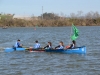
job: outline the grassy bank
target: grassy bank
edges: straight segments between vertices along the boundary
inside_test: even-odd
[[[0,20],[0,27],[4,26],[13,27],[35,27],[33,26],[46,27],[51,26],[51,27],[55,26],[59,27],[60,26],[69,26],[73,23],[78,26],[96,26],[100,25],[100,18],[96,19],[63,19],[51,20],[53,19],[49,20],[31,20],[17,19],[4,20]]]
[[[42,15],[35,17],[36,16],[32,16],[29,18],[25,18],[27,19],[23,18],[24,19],[19,18],[14,18],[14,15],[16,14],[0,14],[0,27],[8,26],[9,27],[32,27],[36,26],[43,27],[48,27],[48,26],[52,27],[55,26],[53,27],[58,26],[56,27],[63,26],[69,26],[73,24],[71,23],[73,23],[78,26],[96,26],[100,25],[100,14],[97,12],[89,12],[84,15],[82,15],[82,11],[79,11],[77,14],[71,13],[70,16],[66,16],[63,14],[59,15],[54,13],[45,13]]]

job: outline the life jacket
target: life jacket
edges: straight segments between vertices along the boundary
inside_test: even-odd
[[[33,48],[37,49],[40,48],[40,44],[38,43],[36,43]]]
[[[20,47],[20,43],[18,42],[16,42],[14,46],[14,47],[18,48],[16,47]]]

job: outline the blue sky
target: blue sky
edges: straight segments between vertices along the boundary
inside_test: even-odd
[[[83,13],[86,13],[90,11],[94,11],[92,12],[98,11],[100,14],[100,0],[0,0],[0,12],[7,13],[9,13],[13,14],[13,13],[17,15],[28,15],[30,16],[34,14],[34,16],[38,16],[41,15],[42,11],[42,5],[43,7],[43,12],[51,12],[56,13],[60,15],[62,13],[68,15],[70,15],[70,13],[77,13],[79,11],[83,11]]]

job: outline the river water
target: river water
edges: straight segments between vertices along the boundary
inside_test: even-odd
[[[100,75],[100,26],[96,26],[86,27],[79,26],[77,27],[79,30],[79,36],[77,40],[76,39],[77,45],[78,46],[86,46],[87,48],[87,52],[85,55],[73,54],[67,54],[55,53],[37,52],[31,52],[33,53],[27,52],[17,52],[5,53],[3,48],[12,47],[15,43],[17,39],[20,39],[22,44],[26,47],[30,47],[34,45],[34,41],[37,40],[38,40],[42,47],[46,45],[48,41],[51,41],[53,45],[53,47],[57,46],[59,43],[59,41],[63,41],[65,45],[68,45],[70,41],[71,27],[41,27],[35,28],[37,29],[27,27],[25,28],[12,28],[4,29],[0,28],[0,75]]]

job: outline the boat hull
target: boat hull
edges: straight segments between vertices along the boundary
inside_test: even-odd
[[[35,52],[44,52],[46,50],[42,49],[31,49],[31,50],[28,48],[15,48],[17,49],[11,48],[5,48],[4,52],[9,52],[18,51],[22,51]]]
[[[21,51],[25,51],[34,52],[52,52],[61,53],[74,54],[78,54],[76,53],[81,54],[85,54],[86,52],[86,47],[84,46],[80,47],[79,47],[72,49],[64,49],[66,50],[60,49],[38,49],[40,50],[34,49],[30,50],[29,48],[16,48],[16,50],[12,48],[6,48],[5,51],[6,52]]]
[[[5,52],[9,52],[18,51],[25,51],[25,48],[16,48],[16,50],[13,48],[5,48]]]
[[[4,52],[13,52],[15,50],[12,48],[6,48],[5,47]]]
[[[60,49],[52,50],[48,49],[44,51],[48,52],[52,52],[61,53],[74,54],[85,54],[86,52],[86,47],[84,45],[83,47],[79,47],[72,49],[64,49],[66,50]]]

